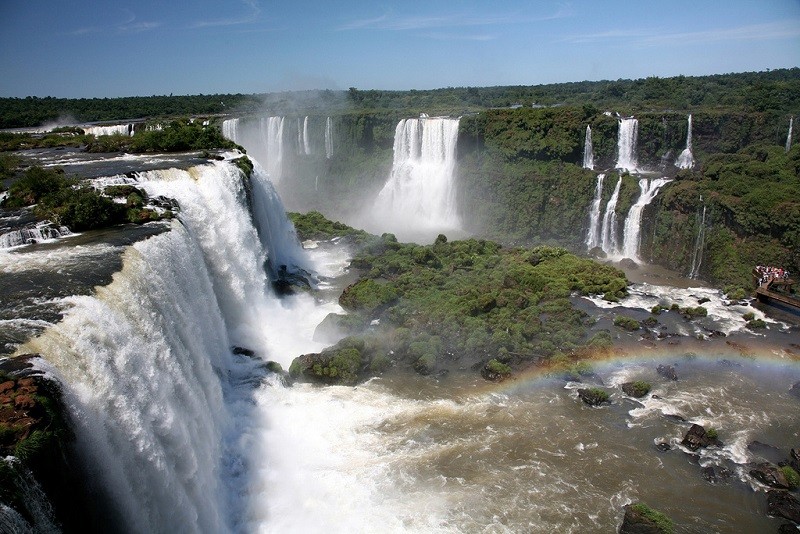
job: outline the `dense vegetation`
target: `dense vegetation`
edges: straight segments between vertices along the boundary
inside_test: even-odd
[[[65,225],[73,231],[81,231],[95,229],[126,222],[139,223],[171,217],[173,213],[168,210],[160,211],[144,206],[148,196],[141,190],[132,186],[114,186],[107,188],[104,194],[89,186],[83,184],[77,179],[65,176],[60,169],[50,169],[34,166],[26,170],[23,175],[10,186],[7,196],[0,205],[3,208],[17,208],[35,205],[34,212],[38,219],[49,220],[58,225]],[[123,197],[125,202],[115,202],[112,197]]]
[[[349,313],[346,321],[332,317],[337,325],[350,335],[337,345],[314,357],[305,356],[293,362],[292,373],[327,382],[340,381],[350,383],[392,365],[410,367],[425,375],[451,369],[482,368],[494,360],[490,367],[497,372],[543,362],[557,355],[580,356],[592,345],[606,346],[606,335],[591,340],[587,335],[589,321],[584,313],[573,307],[570,300],[572,294],[601,294],[613,299],[626,294],[627,280],[619,269],[575,256],[560,248],[546,247],[506,249],[491,241],[473,239],[449,242],[445,236],[439,236],[434,244],[425,246],[399,243],[391,234],[372,237],[350,264],[361,273],[361,278],[342,292],[340,303]],[[295,216],[302,237],[309,226],[302,216]]]

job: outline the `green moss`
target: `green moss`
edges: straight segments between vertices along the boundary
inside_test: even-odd
[[[705,435],[710,439],[714,440],[718,438],[718,432],[715,428],[711,427],[705,430]]]
[[[368,314],[380,307],[390,303],[396,299],[398,295],[397,292],[391,284],[387,283],[379,283],[372,279],[362,279],[344,290],[339,299],[340,305],[347,310],[356,311],[361,311]]]
[[[787,481],[788,485],[791,490],[797,489],[800,485],[800,476],[790,465],[785,465],[780,468],[784,475]]]
[[[675,528],[673,521],[664,514],[651,508],[646,504],[642,502],[638,502],[630,506],[637,512],[654,524],[661,534],[674,534]]]
[[[248,156],[242,156],[231,161],[240,169],[240,170],[246,177],[250,178],[253,172],[254,167],[253,163]]]

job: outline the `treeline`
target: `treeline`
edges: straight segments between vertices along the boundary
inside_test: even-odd
[[[412,115],[420,113],[461,115],[490,108],[505,108],[517,105],[525,107],[590,104],[599,108],[618,110],[622,112],[716,110],[744,112],[796,113],[800,106],[800,68],[693,77],[649,77],[644,79],[591,81],[525,86],[467,87],[451,87],[439,89],[398,91],[350,89],[346,91],[305,91],[259,94],[231,94],[75,99],[46,97],[0,98],[0,128],[31,127],[66,119],[80,122],[111,121],[137,118],[265,111],[276,114],[297,114],[320,112],[334,114],[355,110],[368,111],[400,111]]]

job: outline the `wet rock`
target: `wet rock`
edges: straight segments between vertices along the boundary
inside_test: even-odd
[[[790,388],[789,393],[793,396],[799,399],[800,399],[800,382],[797,382]]]
[[[0,383],[0,394],[4,394],[9,392],[13,390],[15,385],[15,383],[13,380],[9,380],[2,383]]]
[[[760,482],[773,488],[780,489],[789,489],[789,484],[782,470],[773,464],[766,462],[753,465],[748,473]]]
[[[632,397],[639,398],[646,396],[651,390],[651,386],[648,382],[636,381],[634,382],[627,382],[622,384],[621,388],[625,394]]]
[[[235,346],[231,348],[234,355],[243,355],[249,357],[255,356],[255,352],[253,350],[241,347]]]
[[[657,450],[661,452],[667,452],[671,450],[672,449],[671,445],[667,442],[659,442],[656,446]]]
[[[741,364],[737,362],[732,361],[728,359],[723,359],[719,361],[719,364],[726,367],[737,368],[741,367]]]
[[[769,516],[780,517],[792,521],[797,524],[800,524],[800,501],[787,491],[775,490],[769,490],[767,494],[767,512]]]
[[[784,453],[779,449],[771,445],[766,444],[759,441],[753,441],[748,444],[747,448],[752,454],[770,462],[777,464],[784,460]]]
[[[678,423],[686,423],[687,419],[679,414],[662,414],[663,417],[673,422]]]
[[[710,302],[711,299],[707,297],[703,297],[697,300],[697,301],[699,305],[701,305],[705,303]]]
[[[790,465],[796,471],[800,474],[800,448],[792,448],[790,454],[791,458]]]
[[[622,524],[618,530],[619,534],[664,534],[673,532],[674,528],[672,521],[663,514],[652,509],[642,502],[637,502],[624,506],[625,513]]]
[[[693,451],[706,447],[714,445],[720,445],[715,432],[706,431],[706,429],[701,425],[693,424],[681,442],[682,445]]]
[[[713,484],[718,484],[723,482],[727,480],[731,477],[731,472],[727,468],[719,466],[708,466],[703,468],[701,472],[704,479]]]
[[[14,400],[14,405],[16,409],[21,410],[26,410],[34,408],[36,405],[34,398],[29,395],[17,395]]]
[[[674,366],[669,365],[659,364],[656,369],[658,374],[670,380],[677,381],[678,377]]]
[[[608,393],[601,389],[597,388],[582,388],[577,390],[579,398],[586,404],[592,406],[599,406],[605,403],[610,403],[610,401]]]
[[[798,530],[797,526],[793,525],[789,523],[785,523],[780,526],[778,530],[778,534],[797,534]]]
[[[634,270],[638,269],[639,265],[633,259],[629,258],[624,258],[619,262],[619,266],[624,269]]]

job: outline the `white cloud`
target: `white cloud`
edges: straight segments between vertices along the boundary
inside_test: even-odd
[[[259,4],[256,0],[241,0],[247,6],[249,11],[247,14],[237,17],[196,21],[190,27],[195,29],[200,28],[224,26],[230,26],[253,23],[259,19],[261,11]]]

